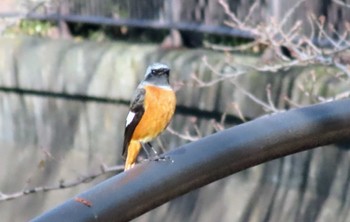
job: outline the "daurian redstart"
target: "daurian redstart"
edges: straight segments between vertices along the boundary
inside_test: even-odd
[[[126,119],[126,124],[123,147],[123,156],[126,157],[125,170],[132,168],[140,151],[141,147],[153,140],[167,127],[175,111],[176,101],[175,93],[171,86],[170,87],[169,78],[170,70],[168,66],[158,63],[148,66],[144,79],[138,86],[131,102],[130,109]]]

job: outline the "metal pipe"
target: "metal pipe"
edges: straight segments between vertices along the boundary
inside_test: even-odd
[[[337,143],[349,138],[350,134],[350,99],[320,104],[263,117],[231,128],[182,146],[163,155],[171,160],[163,161],[153,161],[145,162],[126,172],[119,174],[76,196],[81,199],[71,199],[32,220],[38,222],[48,221],[52,222],[65,221],[73,221],[77,222],[88,221],[128,221],[176,197],[232,174],[279,157],[333,143]]]
[[[244,38],[253,39],[254,36],[248,32],[242,31],[231,27],[221,26],[207,25],[200,23],[182,22],[160,21],[156,20],[138,19],[124,19],[118,18],[118,19],[100,16],[90,15],[89,16],[83,15],[64,15],[50,14],[46,15],[38,14],[4,13],[0,13],[0,18],[7,18],[16,17],[35,20],[40,20],[57,21],[62,20],[70,22],[82,23],[86,23],[100,25],[122,26],[135,27],[147,28],[154,29],[176,29],[188,31],[192,31],[222,35],[232,36]]]
[[[154,20],[138,19],[130,18],[124,19],[118,18],[118,19],[100,16],[90,15],[64,15],[50,14],[20,13],[13,12],[9,13],[0,13],[0,18],[20,18],[32,20],[58,21],[61,20],[69,22],[94,24],[99,25],[122,26],[145,28],[154,29],[176,29],[184,31],[190,31],[199,32],[218,35],[231,36],[252,40],[256,37],[252,33],[245,31],[222,25],[207,25],[202,23],[184,22],[180,22],[162,21]],[[330,40],[324,39],[315,38],[311,39],[314,44],[320,47],[335,47]]]

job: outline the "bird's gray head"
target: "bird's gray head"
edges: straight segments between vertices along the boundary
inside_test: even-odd
[[[168,66],[164,64],[158,63],[154,63],[148,67],[145,74],[145,78],[144,82],[148,84],[150,84],[162,87],[170,87],[169,82],[169,78],[170,70]]]
[[[170,69],[169,68],[167,65],[160,63],[154,63],[150,65],[149,65],[146,71],[145,76],[146,77],[148,76],[146,75],[154,74],[167,71],[168,73]]]

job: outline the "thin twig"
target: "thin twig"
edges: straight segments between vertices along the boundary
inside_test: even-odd
[[[273,110],[278,110],[275,105],[272,98],[271,85],[272,84],[268,84],[266,87],[267,99],[268,103]]]
[[[231,80],[230,82],[245,95],[253,101],[264,108],[268,111],[273,112],[280,112],[284,110],[279,110],[272,106],[271,106],[260,99],[258,98],[254,95],[240,86],[236,81]]]
[[[0,192],[0,201],[6,201],[22,197],[31,194],[50,191],[57,190],[65,189],[77,186],[84,183],[88,183],[92,181],[98,177],[105,174],[115,172],[119,172],[123,171],[124,167],[125,166],[119,165],[111,167],[108,167],[104,165],[101,165],[101,169],[98,171],[85,176],[79,177],[75,179],[66,182],[63,180],[59,181],[56,185],[46,186],[41,186],[23,190],[15,193],[7,194]]]
[[[250,8],[248,13],[247,16],[246,15],[244,22],[243,20],[243,25],[245,25],[249,22],[250,18],[255,11],[255,10],[259,5],[260,1],[259,3],[259,0],[255,0],[251,7]]]
[[[247,121],[244,116],[240,107],[239,104],[235,103],[232,103],[233,107],[236,111],[240,119],[244,122],[246,122]]]
[[[285,96],[282,98],[291,105],[297,108],[301,108],[302,106],[291,100],[289,97]]]
[[[228,4],[223,0],[219,0],[218,2],[223,8],[226,14],[230,17],[233,22],[237,24],[238,27],[243,27],[244,25],[230,9]]]
[[[299,0],[293,7],[289,9],[287,13],[285,15],[280,23],[280,24],[281,30],[285,24],[290,18],[291,16],[295,11],[305,0]]]
[[[182,134],[176,131],[170,127],[168,126],[166,130],[172,134],[177,136],[182,139],[189,141],[195,141],[201,138],[198,136],[193,136],[189,134],[190,133],[186,131],[186,133],[184,134]]]
[[[218,76],[218,78],[212,80],[207,82],[202,81],[194,72],[191,76],[191,78],[199,85],[197,86],[201,88],[204,87],[210,87],[217,84],[222,82],[226,80],[232,79],[238,77],[238,76],[246,73],[246,71],[244,70],[240,70],[235,72],[231,74],[226,74],[228,73],[223,74],[215,69],[214,68],[211,64],[209,64],[206,57],[203,57],[202,60],[205,66],[210,69],[211,72],[216,76]]]

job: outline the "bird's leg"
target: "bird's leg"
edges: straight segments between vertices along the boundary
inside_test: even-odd
[[[158,156],[158,154],[156,150],[155,150],[150,142],[145,143],[150,147],[155,155],[156,156]]]
[[[145,147],[144,148],[145,150],[148,156],[148,159],[151,160],[155,160],[159,159],[159,157],[157,151],[155,150],[150,142],[148,142],[144,144]],[[146,150],[147,150],[148,149],[149,150],[150,148],[153,152],[155,154],[151,156],[149,152],[147,151]],[[147,149],[146,149],[146,145],[147,147]]]
[[[142,147],[145,152],[147,156],[147,159],[150,159],[150,154],[145,146],[148,144],[146,143],[147,144],[141,143],[142,145]]]
[[[147,145],[150,149],[151,148],[154,154],[155,155],[150,158],[150,156],[148,156],[148,159],[155,161],[166,161],[171,159],[167,156],[162,156],[162,157],[158,155],[157,151],[155,150],[150,142],[148,142],[143,145]],[[148,152],[145,153],[149,154]]]

